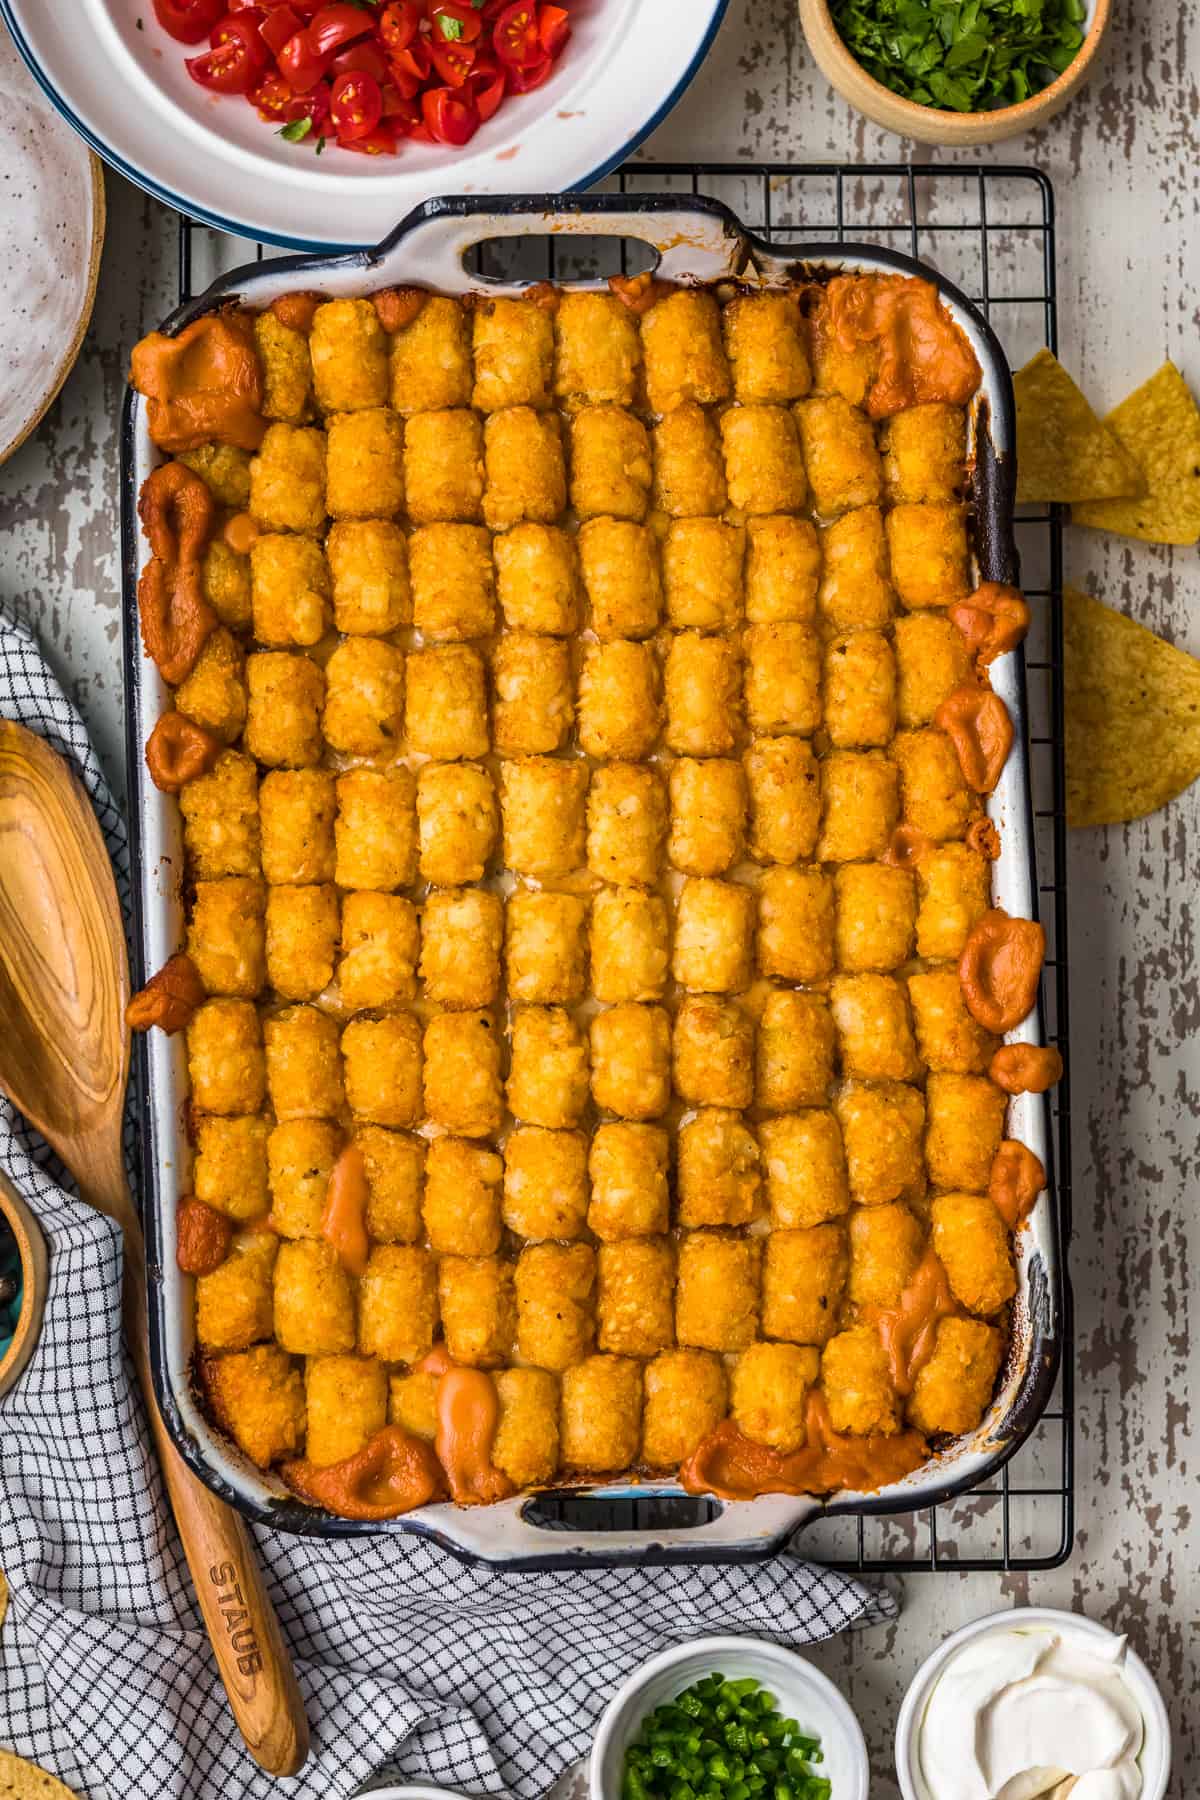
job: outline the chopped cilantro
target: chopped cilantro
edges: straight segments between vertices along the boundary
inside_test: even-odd
[[[868,74],[895,93],[920,104],[967,113],[993,110],[1020,102],[1043,90],[1069,67],[1084,43],[1085,0],[831,0],[831,17],[843,41]]]
[[[463,26],[460,20],[450,15],[444,14],[437,14],[437,21],[443,37],[449,40],[459,40],[463,34]]]
[[[312,120],[308,117],[301,117],[284,125],[277,133],[282,138],[289,142],[298,142],[304,139],[312,129]]]
[[[318,137],[315,149],[315,154],[319,156],[323,151],[327,141],[324,135]]]

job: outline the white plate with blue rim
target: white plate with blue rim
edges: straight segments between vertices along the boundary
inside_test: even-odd
[[[376,244],[411,208],[433,195],[565,191],[586,187],[620,164],[671,109],[705,59],[729,0],[568,0],[573,34],[547,83],[528,94],[509,97],[462,150],[406,141],[396,156],[363,157],[335,149],[317,158],[313,143],[285,141],[244,99],[204,91],[187,74],[184,50],[155,21],[153,0],[71,0],[70,5],[37,0],[0,0],[0,13],[24,58],[54,105],[106,161],[154,196],[219,229],[295,250],[353,249]]]

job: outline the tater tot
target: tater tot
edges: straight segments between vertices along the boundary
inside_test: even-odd
[[[955,1298],[972,1313],[994,1315],[1017,1291],[1007,1227],[989,1196],[967,1193],[946,1193],[932,1200],[932,1247],[944,1267]]]
[[[654,500],[657,510],[677,519],[719,515],[725,508],[727,498],[726,481],[720,438],[716,424],[704,408],[693,402],[685,402],[667,414],[654,426]]]
[[[440,1378],[419,1364],[408,1374],[392,1373],[389,1378],[389,1422],[400,1426],[411,1435],[433,1445],[436,1440],[439,1425],[437,1395]]]
[[[830,985],[830,1001],[837,1033],[842,1069],[847,1076],[869,1079],[907,1080],[918,1075],[920,1068],[905,989],[894,977],[878,974],[837,975]]]
[[[850,1267],[848,1289],[849,1298],[857,1306],[896,1307],[920,1260],[924,1236],[921,1224],[903,1202],[892,1202],[876,1207],[857,1207],[849,1219]]]
[[[259,792],[263,875],[272,884],[332,881],[335,871],[334,821],[336,813],[335,776],[329,771],[309,768],[273,771],[264,777]]]
[[[722,318],[725,345],[731,367],[735,393],[738,401],[783,403],[804,397],[810,391],[812,376],[805,341],[805,330],[798,296],[791,292],[766,292],[736,297],[723,307]]]
[[[965,475],[967,429],[964,409],[935,401],[897,411],[883,426],[881,437],[885,494],[890,503],[949,503],[959,498]]]
[[[419,848],[419,867],[422,878],[438,886],[455,886],[483,879],[499,836],[498,808],[491,777],[485,769],[467,762],[427,765],[418,772],[416,790]]]
[[[824,1106],[834,1076],[835,1034],[828,1004],[822,995],[791,990],[774,990],[768,997],[758,1025],[755,1092],[758,1106],[767,1112],[788,1112],[799,1106]]]
[[[668,1468],[686,1460],[723,1419],[727,1409],[727,1382],[721,1358],[706,1351],[682,1349],[663,1352],[646,1365],[644,1376],[644,1398],[642,1459],[652,1468]]]
[[[300,1453],[304,1440],[305,1412],[303,1377],[286,1353],[274,1344],[261,1344],[242,1352],[204,1360],[199,1371],[216,1418],[251,1460],[262,1467]]]
[[[307,336],[283,324],[269,308],[255,315],[254,330],[259,362],[263,377],[263,417],[298,424],[311,415],[313,379],[311,358]]]
[[[774,1229],[766,1239],[763,1273],[762,1328],[765,1335],[799,1344],[824,1345],[835,1332],[848,1270],[848,1252],[845,1226],[835,1220],[800,1229]]]
[[[827,630],[834,633],[886,627],[895,612],[895,595],[890,575],[883,517],[878,507],[864,506],[849,511],[819,532],[822,572],[817,595],[819,610]]]
[[[667,718],[666,741],[671,750],[683,755],[727,755],[737,749],[741,738],[741,671],[736,647],[725,638],[708,637],[687,630],[673,637],[667,650],[664,679]]]
[[[836,906],[836,947],[838,968],[846,973],[891,972],[909,959],[913,950],[916,909],[915,883],[911,870],[873,863],[850,863],[839,866],[835,874]]]
[[[554,1129],[571,1129],[579,1123],[587,1103],[589,1075],[588,1046],[581,1029],[562,1007],[525,1006],[518,1009],[512,1017],[510,1069],[507,1087],[508,1106],[518,1120]]]
[[[669,771],[670,831],[667,853],[672,866],[690,875],[709,876],[723,874],[744,855],[747,802],[746,774],[739,762],[714,758],[701,760],[681,758],[674,762]]]
[[[734,883],[694,877],[685,880],[677,904],[672,968],[677,981],[691,992],[725,993],[741,991],[749,985],[752,971],[751,950],[756,898],[752,890]]]
[[[669,921],[666,900],[633,888],[602,888],[592,903],[589,931],[592,992],[600,1002],[651,1001],[663,998],[669,965]]]
[[[1003,1133],[1007,1096],[985,1076],[939,1072],[930,1074],[926,1084],[927,1124],[925,1152],[930,1180],[934,1187],[977,1193],[986,1193],[991,1167]]]
[[[484,663],[478,651],[469,645],[449,645],[411,651],[405,669],[407,693],[405,727],[409,750],[443,761],[484,756],[489,748],[489,742]]]
[[[892,577],[898,597],[906,608],[944,607],[965,596],[970,589],[965,509],[959,503],[945,504],[904,504],[893,507],[885,518]]]
[[[971,661],[963,634],[941,612],[927,611],[901,616],[894,623],[894,643],[897,671],[897,699],[899,724],[905,727],[927,725],[944,699],[970,677]]]
[[[424,903],[421,916],[421,950],[419,972],[426,999],[450,1009],[471,1009],[492,1005],[499,993],[505,905],[499,895],[474,887],[430,891]]]
[[[821,724],[821,650],[816,633],[806,624],[788,623],[749,626],[745,634],[746,667],[745,676],[745,702],[750,729],[757,735],[811,734]]]
[[[798,512],[804,505],[809,491],[794,418],[785,406],[751,404],[730,407],[721,414],[720,425],[730,506],[742,514],[757,516]]]
[[[261,1116],[227,1117],[198,1115],[195,1120],[195,1153],[193,1167],[194,1196],[239,1224],[264,1216],[270,1205],[267,1150],[270,1122]]]
[[[222,624],[237,632],[249,631],[252,615],[249,557],[232,550],[219,536],[210,541],[203,555],[201,577],[203,593]]]
[[[683,999],[676,1014],[673,1031],[673,1077],[676,1090],[686,1104],[744,1108],[752,1103],[754,1095],[754,1026],[750,1015],[736,1002],[708,994],[689,994]]]
[[[534,891],[512,893],[505,908],[505,959],[509,1000],[536,1003],[562,1003],[581,999],[586,989],[587,971],[586,934],[587,909],[584,901],[576,895]]]
[[[347,637],[334,650],[326,666],[326,685],[322,729],[331,748],[351,755],[382,756],[398,748],[403,727],[404,654],[393,645],[376,637]]]
[[[375,1245],[370,1252],[367,1269],[359,1284],[358,1350],[363,1354],[375,1356],[385,1362],[415,1363],[431,1350],[437,1319],[437,1286],[436,1259],[423,1246]]]
[[[384,1365],[374,1359],[347,1354],[309,1356],[305,1376],[307,1423],[305,1449],[306,1461],[317,1466],[329,1466],[359,1453],[387,1420],[388,1380]]]
[[[979,1023],[967,1009],[956,965],[948,965],[916,973],[908,978],[908,988],[920,1056],[929,1069],[967,1074],[985,1072],[999,1041]]]
[[[707,1230],[682,1233],[679,1243],[676,1295],[676,1337],[681,1346],[722,1351],[734,1351],[746,1349],[757,1335],[760,1270],[762,1251],[760,1239]]]
[[[239,511],[245,510],[249,503],[250,484],[249,471],[251,458],[248,452],[230,444],[208,443],[195,449],[176,453],[176,457],[202,479],[220,505]]]
[[[521,1126],[510,1131],[504,1146],[503,1221],[507,1228],[526,1240],[573,1240],[582,1237],[587,1215],[589,1195],[587,1171],[588,1139],[582,1131],[553,1131],[538,1126]]]
[[[500,1405],[500,1416],[492,1449],[492,1461],[517,1489],[541,1486],[552,1480],[559,1463],[559,1390],[553,1374],[537,1368],[511,1368],[500,1370],[494,1378]]]
[[[680,1129],[678,1140],[678,1223],[686,1228],[745,1225],[758,1216],[761,1207],[762,1181],[758,1143],[740,1112],[722,1107],[705,1107]]]
[[[559,528],[526,523],[494,538],[493,547],[498,596],[507,628],[545,635],[568,636],[576,629],[581,607],[581,588],[575,538]]]
[[[495,1149],[452,1137],[433,1138],[427,1147],[422,1213],[431,1248],[437,1253],[458,1256],[493,1256],[498,1249],[501,1235],[500,1189],[504,1163]]]
[[[188,1069],[192,1103],[197,1111],[223,1115],[253,1114],[262,1104],[266,1090],[265,1067],[261,1025],[251,1002],[233,999],[216,999],[199,1006],[186,1030]]]
[[[933,1354],[917,1373],[907,1410],[910,1421],[923,1433],[964,1433],[978,1427],[990,1398],[1004,1353],[1004,1334],[981,1321],[946,1317],[939,1322]]]
[[[352,1283],[331,1245],[319,1238],[281,1242],[274,1269],[274,1334],[281,1347],[297,1356],[352,1351],[355,1346],[355,1309]]]
[[[881,751],[835,751],[821,760],[822,824],[816,852],[821,862],[851,862],[881,857],[887,849],[900,812],[900,786],[897,768]]]
[[[587,1161],[591,1192],[586,1225],[602,1243],[665,1233],[669,1224],[668,1174],[671,1144],[666,1129],[650,1124],[619,1121],[599,1124],[592,1138]]]
[[[442,1014],[429,1020],[424,1037],[424,1099],[426,1112],[433,1123],[467,1138],[489,1137],[499,1130],[504,1113],[500,1074],[501,1038],[495,1016],[487,1011]]]
[[[854,508],[878,504],[882,494],[882,471],[871,424],[865,413],[838,394],[820,394],[799,403],[794,409],[813,501],[817,513],[828,519]]]
[[[385,519],[339,520],[328,533],[326,549],[332,584],[334,622],[340,632],[382,636],[412,621],[412,605],[406,539],[398,525]]]
[[[226,629],[219,627],[206,641],[189,676],[175,691],[175,709],[206,729],[225,744],[232,744],[242,732],[246,716],[245,659],[243,649]]]
[[[657,666],[652,649],[647,644],[620,640],[587,645],[580,678],[577,709],[579,740],[586,754],[598,760],[637,760],[652,751],[661,729]]]
[[[832,744],[840,748],[882,747],[890,741],[897,723],[896,670],[892,647],[881,632],[861,631],[829,640],[824,649],[823,721]]]
[[[641,361],[641,350],[636,321],[616,295],[582,291],[561,293],[554,319],[555,358],[554,365],[554,393],[567,404],[596,403],[630,407],[636,397]]]
[[[849,1081],[834,1099],[834,1109],[841,1129],[852,1197],[860,1204],[870,1206],[921,1193],[923,1183],[922,1141],[925,1123],[925,1102],[919,1089],[896,1082],[883,1082],[873,1086]]]
[[[360,1124],[354,1128],[354,1143],[362,1154],[368,1186],[366,1225],[369,1238],[376,1242],[415,1243],[423,1234],[421,1203],[426,1145],[422,1139],[372,1125]]]
[[[782,1343],[760,1343],[749,1346],[735,1361],[731,1382],[731,1412],[738,1429],[748,1438],[786,1455],[804,1446],[807,1437],[805,1400],[820,1371],[820,1356],[816,1347]]]
[[[898,768],[904,821],[935,842],[963,838],[970,823],[980,810],[979,802],[966,783],[958,757],[948,736],[937,728],[930,727],[897,733],[889,752]]]
[[[667,618],[673,628],[712,632],[727,631],[739,625],[743,614],[742,579],[745,535],[740,527],[712,518],[680,518],[671,522],[662,548],[663,580]]]
[[[283,652],[260,652],[247,656],[246,673],[248,700],[244,744],[256,761],[270,768],[307,766],[318,763],[322,754],[321,717],[325,685],[323,671],[307,657]]]
[[[409,1012],[397,1012],[378,1018],[356,1017],[347,1024],[341,1036],[341,1050],[344,1061],[346,1101],[355,1119],[388,1127],[412,1127],[421,1117],[422,1037],[419,1021]]]
[[[561,1452],[564,1466],[601,1473],[620,1470],[632,1464],[638,1453],[641,1436],[642,1382],[640,1363],[628,1357],[597,1354],[565,1370],[562,1377]]]
[[[250,511],[263,529],[319,534],[326,519],[326,434],[315,428],[278,423],[268,426],[258,453],[250,462]]]
[[[232,750],[221,754],[211,771],[185,783],[179,796],[184,828],[184,842],[190,868],[197,878],[210,879],[230,875],[250,876],[258,873],[261,864],[259,790],[256,767],[252,759]]]
[[[831,1422],[835,1431],[854,1435],[891,1434],[899,1429],[898,1400],[892,1385],[887,1355],[876,1329],[871,1326],[856,1326],[833,1337],[825,1346],[821,1366],[822,1384]]]
[[[595,1252],[589,1244],[564,1245],[544,1243],[524,1247],[516,1261],[517,1349],[522,1361],[558,1374],[589,1356],[595,1341],[594,1292],[596,1275]]]
[[[809,520],[781,515],[750,518],[746,523],[745,608],[747,621],[755,625],[785,622],[810,623],[816,618],[821,564],[820,541],[815,527]]]
[[[574,713],[571,662],[568,646],[561,640],[512,632],[503,634],[494,648],[492,663],[493,691],[493,736],[496,750],[504,756],[555,751],[563,744],[570,731]]]
[[[469,318],[460,300],[429,294],[414,319],[392,337],[390,357],[390,396],[392,406],[402,415],[469,406],[472,384]]]
[[[415,907],[404,897],[372,891],[346,893],[342,902],[341,951],[337,972],[341,1002],[352,1011],[414,1000],[417,996],[416,972],[419,944],[419,929]]]
[[[787,864],[811,858],[816,849],[820,825],[821,798],[818,762],[809,742],[795,737],[773,738],[756,738],[744,757],[750,812],[749,848],[758,862]]]
[[[474,371],[472,406],[485,413],[516,406],[543,408],[550,406],[554,344],[552,316],[533,299],[497,297],[476,302],[472,312]]]
[[[594,770],[587,797],[587,866],[599,879],[621,885],[654,886],[661,870],[662,847],[667,827],[667,797],[661,772],[649,766],[615,761]]]
[[[815,1108],[765,1120],[759,1125],[758,1136],[772,1226],[777,1229],[803,1229],[843,1216],[850,1208],[846,1163],[839,1126],[832,1112]]]
[[[674,1248],[669,1238],[662,1236],[623,1240],[601,1245],[598,1254],[597,1317],[599,1350],[625,1356],[648,1359],[674,1343]]]
[[[757,961],[760,974],[789,981],[808,982],[820,981],[834,968],[835,892],[832,878],[817,867],[772,866],[764,870],[758,889]]]
[[[916,869],[919,898],[916,925],[918,955],[929,960],[958,959],[971,929],[991,904],[989,863],[979,852],[960,843],[944,844],[920,859]]]
[[[347,412],[384,405],[388,396],[388,342],[374,305],[368,298],[333,299],[315,308],[309,341],[314,387],[319,407],[326,413]]]
[[[661,1006],[621,1003],[595,1015],[590,1026],[591,1090],[596,1106],[631,1120],[655,1119],[667,1111],[671,1094],[669,1016]]]
[[[570,503],[581,521],[602,517],[641,522],[647,513],[653,476],[651,441],[645,425],[631,412],[612,405],[587,405],[570,420]]]
[[[196,1336],[202,1349],[241,1350],[272,1335],[272,1272],[279,1240],[268,1230],[252,1229],[235,1234],[227,1258],[214,1270],[198,1277],[195,1284]],[[283,1344],[282,1333],[275,1332]]]
[[[650,411],[663,415],[688,400],[709,404],[729,398],[732,391],[732,381],[721,338],[720,311],[712,295],[698,290],[675,288],[641,317],[641,342],[645,365],[645,379]]]
[[[486,421],[484,434],[485,482],[483,512],[486,523],[493,531],[503,531],[525,521],[552,523],[566,510],[566,475],[561,430],[556,414],[540,413],[527,406],[515,406],[493,414]]]
[[[341,888],[386,891],[413,882],[416,858],[415,783],[411,771],[399,764],[386,769],[354,768],[336,779],[335,878]]]
[[[458,642],[489,636],[495,628],[495,588],[489,534],[485,528],[469,524],[441,523],[424,526],[413,533],[408,545],[413,604],[413,623],[429,642]]]
[[[252,876],[197,882],[188,927],[187,950],[207,994],[253,999],[266,983],[265,931],[264,920],[266,891],[261,880]]]
[[[328,884],[298,886],[275,886],[268,889],[266,909],[266,961],[268,982],[282,998],[293,1000],[310,999],[321,993],[332,981],[339,929],[339,909],[336,889]]]
[[[505,865],[519,874],[542,879],[564,877],[583,866],[585,859],[585,798],[589,774],[584,762],[546,757],[526,757],[501,763],[500,800]]]
[[[407,421],[404,434],[403,477],[407,512],[415,525],[443,522],[476,522],[481,519],[485,479],[482,426],[474,413],[463,408],[413,414]]]
[[[332,519],[392,519],[404,506],[404,427],[398,415],[383,406],[357,412],[343,412],[327,419],[327,509]]]
[[[592,627],[599,639],[644,639],[658,629],[662,611],[662,588],[656,539],[647,527],[617,518],[593,518],[581,525],[578,540],[582,577],[590,609]]]

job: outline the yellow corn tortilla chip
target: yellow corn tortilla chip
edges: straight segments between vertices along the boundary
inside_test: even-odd
[[[1160,639],[1150,630],[1087,594],[1068,588],[1064,594],[1065,695],[1067,822],[1074,827],[1129,821],[1153,812],[1187,788],[1200,774],[1200,661]]]
[[[1146,484],[1135,461],[1112,431],[1101,422],[1077,384],[1049,350],[1042,350],[1014,376],[1017,434],[1017,502],[1071,502],[1141,495]]]
[[[1105,421],[1139,465],[1146,481],[1146,495],[1140,499],[1090,501],[1072,508],[1072,520],[1077,523],[1154,543],[1188,546],[1200,539],[1200,411],[1179,370],[1169,362],[1117,407]]]
[[[6,1750],[0,1750],[0,1800],[77,1800],[77,1796],[54,1776],[35,1765]]]

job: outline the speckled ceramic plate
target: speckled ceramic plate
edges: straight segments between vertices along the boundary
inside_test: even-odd
[[[92,312],[104,229],[104,189],[99,161],[44,99],[4,28],[0,26],[0,244],[0,315],[5,323],[0,339],[0,463],[10,455],[33,430],[58,393],[77,356]]]

